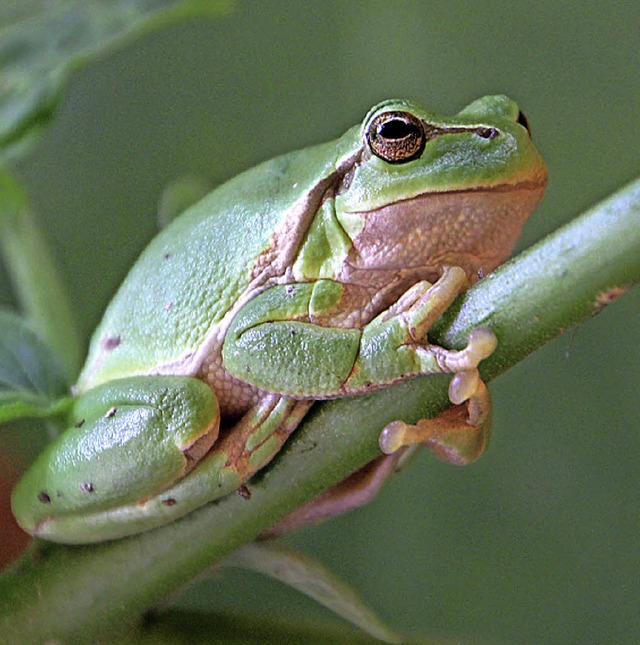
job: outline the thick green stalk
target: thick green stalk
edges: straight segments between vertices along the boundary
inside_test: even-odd
[[[40,543],[18,565],[0,578],[0,641],[13,642],[88,642],[100,636],[102,641],[138,622],[143,611],[245,542],[250,541],[271,524],[377,455],[377,436],[384,424],[398,417],[412,422],[421,416],[431,415],[447,406],[447,378],[425,377],[365,396],[339,400],[317,405],[273,465],[250,481],[251,499],[232,494],[170,525],[126,539],[92,546],[72,547]],[[596,312],[616,298],[623,289],[640,282],[640,181],[635,182],[479,283],[463,297],[440,324],[434,338],[453,346],[463,345],[470,328],[489,324],[500,340],[498,349],[482,370],[487,379],[497,376],[553,337]]]

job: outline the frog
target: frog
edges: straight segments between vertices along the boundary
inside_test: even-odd
[[[497,347],[494,332],[482,327],[471,331],[466,347],[455,351],[429,343],[428,330],[460,294],[508,258],[525,222],[542,198],[547,178],[546,165],[533,143],[528,122],[515,101],[501,94],[476,99],[453,116],[441,116],[408,99],[388,99],[374,106],[359,123],[333,141],[279,156],[231,178],[178,216],[150,242],[116,292],[90,342],[87,360],[63,409],[65,430],[37,456],[13,491],[12,508],[19,525],[37,537],[64,543],[96,542],[124,537],[167,524],[234,491],[247,491],[246,483],[278,454],[315,402],[368,393],[421,375],[450,374],[450,408],[437,417],[412,424],[398,418],[381,429],[379,466],[369,470],[386,472],[404,450],[423,444],[448,463],[467,464],[484,451],[489,436],[491,399],[477,368]],[[357,498],[352,479],[341,499],[340,486],[331,492],[328,515],[340,512]],[[359,477],[372,482],[385,477]]]

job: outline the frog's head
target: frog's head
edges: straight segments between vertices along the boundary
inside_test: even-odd
[[[373,108],[364,120],[359,132],[362,148],[360,159],[347,174],[336,198],[336,214],[353,243],[347,262],[356,268],[383,269],[419,267],[435,271],[443,264],[461,265],[473,279],[478,273],[491,271],[508,256],[519,235],[523,223],[539,202],[544,191],[547,175],[545,164],[532,142],[527,121],[515,102],[504,96],[488,96],[473,102],[453,117],[442,117],[403,99],[386,101]]]

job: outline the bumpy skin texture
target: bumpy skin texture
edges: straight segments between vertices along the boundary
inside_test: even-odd
[[[547,172],[514,102],[498,95],[477,100],[454,117],[441,117],[407,101],[387,101],[375,107],[362,122],[338,140],[271,160],[227,182],[168,226],[145,250],[114,298],[94,336],[69,414],[70,430],[42,454],[14,492],[14,511],[26,530],[60,541],[83,542],[122,536],[165,523],[237,487],[274,456],[315,400],[363,392],[420,374],[452,372],[451,402],[467,405],[438,420],[408,426],[399,421],[385,428],[380,448],[389,454],[414,443],[426,443],[442,458],[461,464],[478,456],[486,443],[490,397],[477,375],[477,364],[494,350],[495,337],[479,329],[463,352],[451,352],[427,343],[427,330],[459,292],[507,258],[524,222],[542,196]]]

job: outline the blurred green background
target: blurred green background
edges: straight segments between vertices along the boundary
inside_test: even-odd
[[[273,155],[333,138],[361,119],[372,103],[393,96],[413,98],[443,113],[454,112],[479,95],[502,92],[518,100],[531,122],[536,143],[548,162],[551,179],[545,200],[526,228],[520,248],[528,246],[639,174],[640,166],[640,4],[633,2],[474,2],[331,1],[299,2],[239,2],[227,19],[195,21],[147,36],[75,73],[54,125],[16,170],[26,184],[71,292],[83,337],[87,338],[120,280],[156,229],[155,210],[160,191],[177,176],[195,173],[214,185]],[[463,470],[440,463],[425,452],[367,507],[285,540],[320,558],[350,581],[392,626],[409,634],[448,637],[474,643],[640,643],[640,494],[640,415],[637,408],[640,388],[640,290],[636,289],[597,317],[555,341],[493,384],[495,424],[492,446],[479,462]],[[179,602],[211,610],[249,608],[257,612],[332,619],[306,599],[260,577],[229,570],[216,579],[196,584]],[[13,302],[6,275],[0,272],[0,305]]]

